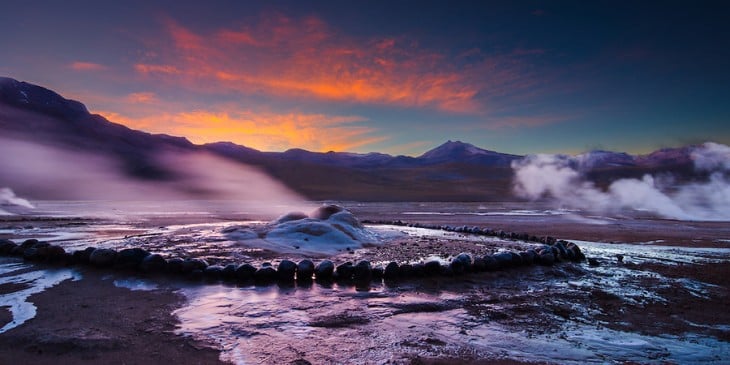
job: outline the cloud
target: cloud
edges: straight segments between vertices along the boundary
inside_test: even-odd
[[[705,171],[730,171],[730,147],[725,145],[711,142],[707,142],[700,148],[695,149],[691,154],[695,166],[698,170]]]
[[[263,151],[280,150],[296,147],[316,151],[348,151],[382,141],[387,138],[375,135],[376,130],[359,124],[366,119],[356,116],[333,116],[321,114],[259,112],[248,110],[234,110],[228,111],[205,111],[201,110],[172,113],[165,112],[149,114],[139,117],[132,117],[113,112],[100,112],[111,121],[123,124],[132,128],[144,130],[150,132],[185,136],[193,142],[198,144],[224,141],[230,141]]]
[[[126,101],[137,104],[140,103],[145,104],[154,103],[158,103],[157,95],[152,92],[139,92],[135,93],[127,94]]]
[[[641,179],[628,178],[615,180],[604,190],[599,188],[584,177],[579,158],[562,155],[532,155],[513,162],[512,167],[514,171],[514,192],[519,196],[530,200],[549,199],[558,205],[601,213],[615,213],[624,210],[635,210],[651,212],[665,218],[684,220],[725,221],[730,220],[730,147],[714,143],[707,143],[694,149],[692,156],[695,166],[698,170],[711,172],[707,181],[684,183],[674,183],[673,179],[664,178],[660,179],[648,174]]]
[[[153,54],[140,60],[134,67],[140,75],[200,90],[202,84],[215,86],[209,88],[216,92],[227,90],[248,94],[263,94],[289,98],[302,98],[370,104],[381,104],[405,107],[422,107],[461,113],[483,113],[486,108],[485,98],[515,94],[534,86],[534,77],[522,68],[518,57],[512,54],[498,55],[486,55],[480,52],[472,53],[469,61],[437,51],[421,48],[413,40],[395,37],[368,39],[352,37],[337,32],[317,17],[291,18],[279,15],[270,15],[257,18],[236,29],[225,28],[210,32],[196,32],[172,20],[164,22],[170,40],[162,41]]]
[[[157,73],[160,74],[181,74],[182,72],[174,66],[170,65],[150,64],[139,63],[134,65],[135,70],[140,73],[145,74]]]
[[[17,196],[13,191],[13,190],[7,187],[2,187],[4,188],[0,188],[0,207],[10,206],[12,207],[17,206],[31,209],[35,208],[28,200]],[[0,215],[10,215],[14,214],[0,208]]]
[[[311,209],[311,205],[300,196],[259,169],[203,152],[161,149],[148,156],[149,163],[169,171],[170,179],[140,179],[129,176],[120,160],[97,153],[86,153],[80,150],[59,148],[34,142],[0,138],[0,186],[14,186],[28,196],[65,200],[146,201],[175,200],[182,211],[200,211],[201,207],[210,209],[210,200],[217,200],[215,211],[219,213],[249,211],[274,216],[282,214],[282,209]],[[0,203],[33,208],[29,201],[16,196],[11,189],[0,188]],[[145,204],[134,204],[134,211],[138,212],[144,209]],[[1,210],[0,214],[10,214]]]
[[[107,67],[103,65],[96,63],[89,62],[75,61],[68,65],[68,67],[76,71],[103,71],[107,69]]]

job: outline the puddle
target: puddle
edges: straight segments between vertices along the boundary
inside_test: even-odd
[[[531,322],[519,326],[517,322],[496,320],[478,311],[468,310],[476,298],[485,296],[479,287],[462,291],[446,291],[416,286],[405,288],[376,287],[367,292],[359,292],[347,287],[277,288],[240,288],[222,285],[187,287],[180,290],[188,299],[188,304],[175,312],[181,323],[177,333],[194,337],[217,345],[222,351],[221,359],[238,364],[265,363],[286,363],[302,358],[315,363],[406,363],[414,357],[449,357],[483,359],[507,358],[532,362],[544,361],[565,364],[640,362],[657,364],[669,362],[686,364],[723,363],[730,344],[710,338],[691,335],[681,337],[667,336],[648,336],[609,329],[597,323],[555,320],[555,324],[546,330],[530,329]],[[499,297],[514,295],[525,288],[510,291],[506,282],[489,289]],[[499,300],[489,307],[508,316],[520,316],[507,304]],[[522,285],[537,287],[545,284],[533,282]],[[533,291],[534,297],[541,298],[546,294]],[[561,285],[556,281],[546,285],[556,288]]]
[[[4,294],[0,294],[0,307],[7,307],[12,315],[12,320],[0,329],[0,334],[18,326],[35,317],[36,313],[36,306],[27,299],[34,294],[39,293],[66,280],[81,280],[81,275],[73,269],[45,269],[41,270],[31,265],[21,263],[19,259],[3,258],[0,259],[0,285],[7,284],[15,284],[20,285],[25,288],[20,290]]]

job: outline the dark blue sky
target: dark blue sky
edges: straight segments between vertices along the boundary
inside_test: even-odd
[[[282,1],[240,2],[131,1],[114,3],[83,1],[3,1],[0,5],[0,74],[48,87],[87,104],[90,110],[137,129],[185,136],[197,143],[226,140],[265,150],[283,150],[296,147],[318,150],[378,151],[416,155],[448,139],[467,141],[482,147],[511,153],[576,152],[597,148],[637,152],[710,140],[730,145],[730,2],[583,2],[556,1],[486,2],[341,1],[319,2]]]

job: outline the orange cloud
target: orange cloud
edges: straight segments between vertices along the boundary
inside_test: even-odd
[[[137,93],[132,93],[126,96],[126,100],[131,103],[139,104],[152,103],[156,103],[158,100],[156,94],[151,92],[139,92]]]
[[[331,116],[320,114],[311,114],[295,113],[279,114],[266,112],[238,111],[227,112],[192,111],[188,112],[150,114],[140,117],[132,117],[113,112],[99,113],[111,121],[123,124],[131,128],[138,129],[153,133],[161,133],[185,136],[194,143],[200,144],[223,141],[229,141],[264,151],[281,150],[296,147],[316,151],[348,151],[384,140],[387,137],[373,136],[374,129],[357,125],[363,118],[355,116]]]
[[[481,113],[489,106],[479,99],[530,86],[512,55],[487,57],[480,54],[479,60],[468,64],[462,59],[419,48],[410,41],[394,38],[364,40],[343,35],[332,30],[318,18],[293,19],[282,16],[267,16],[239,29],[222,29],[211,33],[199,34],[171,20],[166,25],[171,40],[151,57],[134,66],[140,75],[156,75],[172,82],[198,89],[201,84],[216,84],[216,88],[223,88],[243,93],[261,93],[288,98],[313,98],[322,100],[391,105],[406,107],[425,107],[454,112]]]
[[[170,65],[165,65],[145,64],[139,63],[141,64],[135,64],[134,67],[137,72],[144,74],[152,73],[173,74],[178,74],[182,73],[177,67]]]
[[[107,67],[103,65],[97,63],[77,61],[68,65],[68,67],[76,71],[102,71],[107,69]]]

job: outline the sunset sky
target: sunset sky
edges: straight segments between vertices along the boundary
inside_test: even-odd
[[[90,111],[138,130],[184,136],[196,143],[229,141],[266,151],[282,151],[290,148],[417,155],[449,139],[465,141],[487,149],[520,154],[543,152],[574,153],[596,148],[643,153],[659,148],[708,141],[730,144],[730,2],[650,1],[505,1],[501,2],[413,1],[190,1],[26,1],[4,0],[0,5],[0,75],[42,85],[86,104]]]

